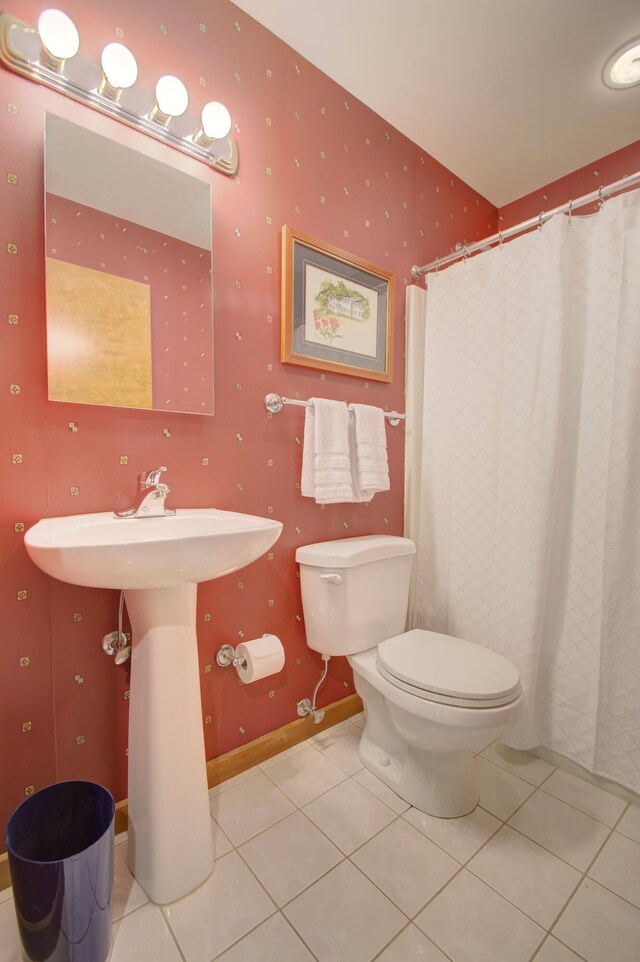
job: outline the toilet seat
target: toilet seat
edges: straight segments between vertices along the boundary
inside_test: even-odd
[[[390,683],[420,698],[449,705],[472,708],[490,708],[508,704],[518,698],[521,688],[517,669],[506,658],[480,645],[451,636],[419,629],[415,629],[382,641],[377,648],[377,671]]]

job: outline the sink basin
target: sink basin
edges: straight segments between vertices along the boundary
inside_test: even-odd
[[[214,509],[179,509],[174,516],[118,519],[108,512],[39,520],[25,535],[25,545],[32,560],[49,575],[72,584],[98,588],[123,589],[132,630],[128,763],[128,866],[153,902],[164,904],[177,900],[200,885],[214,869],[214,853],[206,771],[196,624],[197,584],[232,572],[256,560],[276,542],[284,526],[279,521]],[[247,610],[242,622],[255,636],[270,630],[262,611]]]
[[[109,512],[44,519],[35,524],[26,534],[25,543],[28,553],[36,565],[48,574],[62,581],[82,586],[117,589],[163,588],[211,580],[232,572],[256,560],[274,544],[282,530],[282,522],[239,513],[209,509],[179,509],[173,516],[144,518],[116,518]]]

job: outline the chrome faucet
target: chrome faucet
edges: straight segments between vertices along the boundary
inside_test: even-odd
[[[168,516],[176,513],[175,509],[166,508],[166,498],[171,490],[171,486],[160,481],[161,474],[167,470],[166,466],[161,466],[142,475],[140,482],[141,492],[136,506],[127,510],[114,512],[114,518],[140,518]]]

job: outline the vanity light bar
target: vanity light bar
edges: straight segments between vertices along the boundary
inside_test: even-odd
[[[228,136],[217,140],[201,136],[202,122],[184,112],[179,116],[165,117],[157,108],[156,97],[134,84],[117,90],[115,96],[109,83],[105,85],[102,67],[77,54],[65,59],[48,58],[39,33],[37,29],[9,14],[0,13],[0,61],[9,69],[27,78],[43,84],[73,99],[100,111],[228,175],[235,174],[238,164],[238,150],[234,137]]]

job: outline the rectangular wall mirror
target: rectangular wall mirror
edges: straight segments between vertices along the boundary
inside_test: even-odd
[[[213,360],[211,184],[49,113],[45,119],[45,220],[48,392],[50,400],[186,413],[213,414]]]

